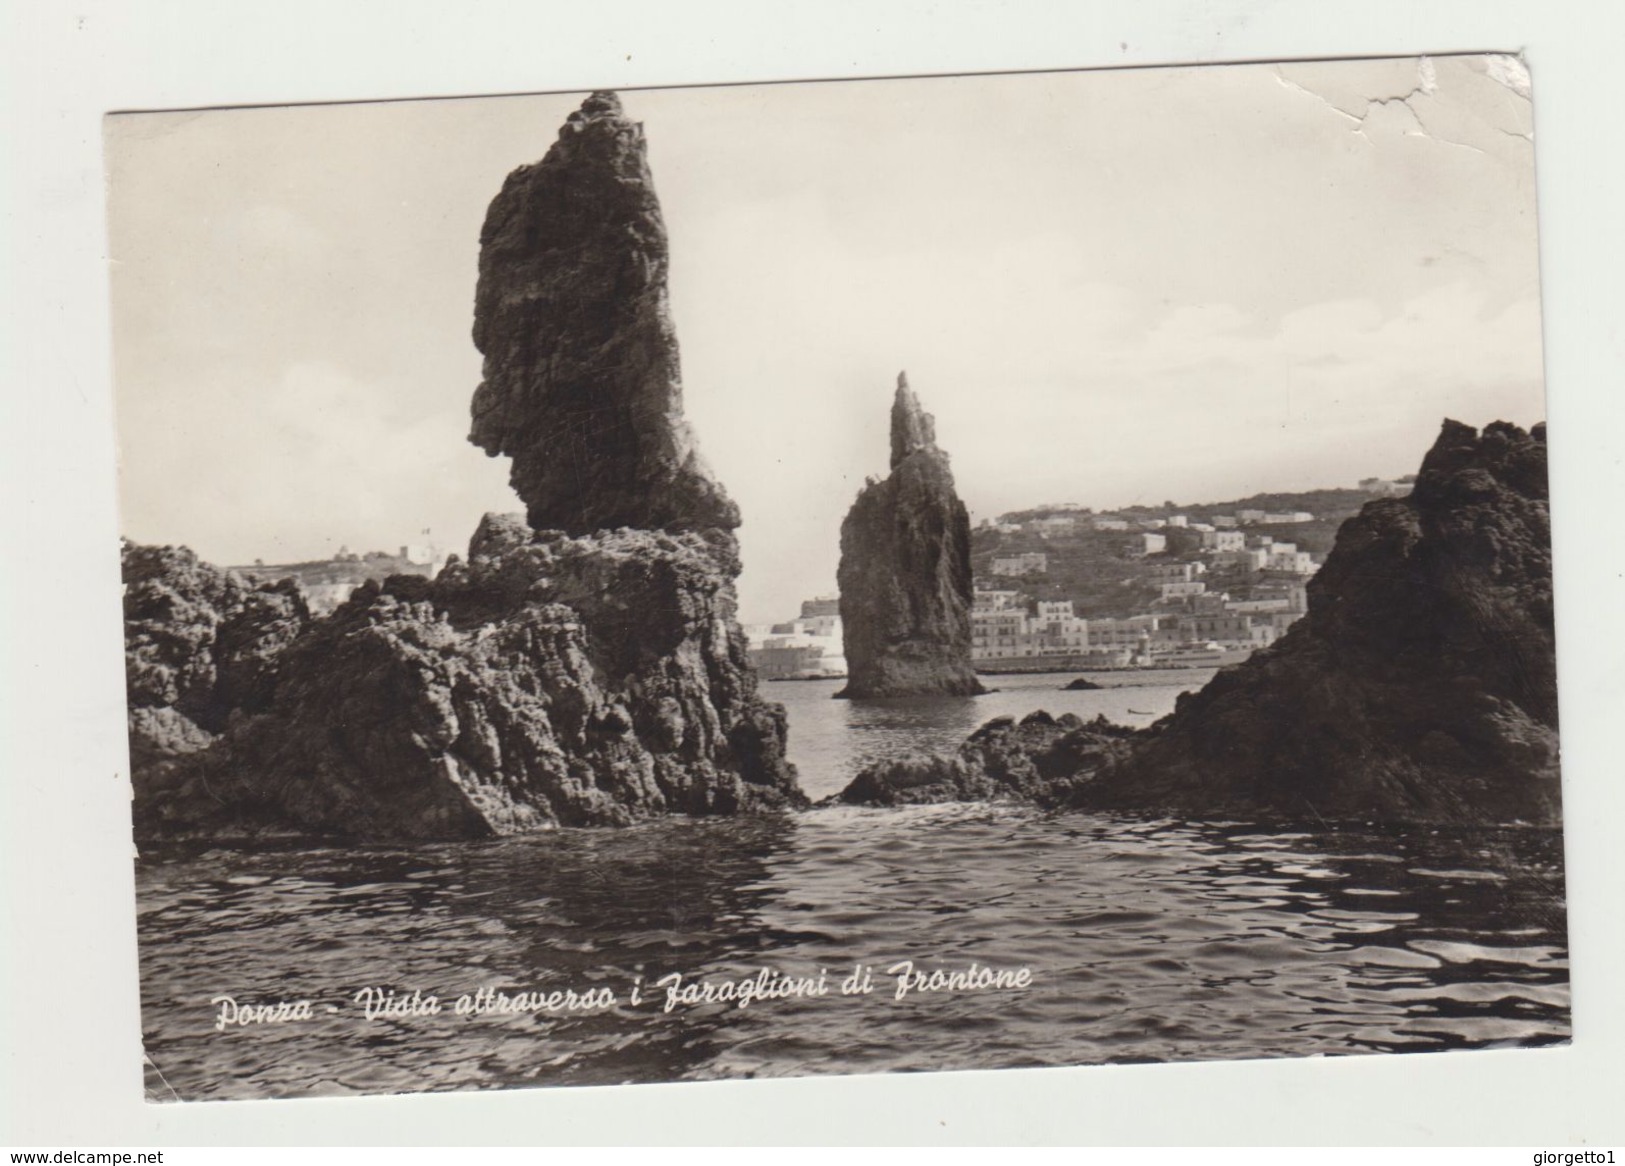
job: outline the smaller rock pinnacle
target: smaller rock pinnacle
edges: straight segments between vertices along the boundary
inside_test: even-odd
[[[972,579],[968,514],[955,490],[947,454],[936,446],[933,421],[900,373],[891,414],[891,472],[884,480],[869,479],[842,524],[838,586],[849,681],[839,696],[858,698],[931,694],[965,696],[983,693],[971,662]]]

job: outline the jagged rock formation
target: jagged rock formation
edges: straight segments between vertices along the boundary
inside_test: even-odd
[[[838,579],[848,683],[839,696],[859,698],[916,695],[975,695],[984,692],[970,663],[972,582],[968,512],[956,494],[947,455],[935,445],[934,423],[900,373],[891,416],[891,473],[884,481],[870,481],[860,493],[842,525]]]
[[[623,530],[584,538],[533,534],[516,516],[488,516],[471,541],[468,563],[449,565],[435,581],[403,575],[361,586],[348,602],[285,651],[272,706],[260,715],[239,718],[215,746],[138,788],[137,824],[144,835],[213,835],[266,830],[365,838],[455,838],[519,832],[558,825],[620,825],[666,813],[713,814],[804,804],[783,754],[784,713],[760,700],[734,616],[733,564],[703,535]]]
[[[205,748],[226,728],[234,711],[263,711],[274,689],[280,652],[309,626],[311,616],[302,593],[292,579],[256,585],[201,561],[187,548],[140,546],[126,541],[122,544],[128,720],[133,765],[146,770],[171,758]]]
[[[677,343],[667,306],[668,239],[648,167],[642,126],[626,118],[614,93],[593,93],[571,117],[542,161],[513,171],[489,207],[482,231],[474,331],[475,344],[484,355],[484,380],[473,397],[471,441],[489,453],[512,456],[511,480],[533,528],[580,534],[620,527],[674,530],[733,529],[740,523],[738,511],[702,462],[683,414]]]
[[[1090,808],[1198,815],[1279,814],[1306,821],[1557,823],[1560,819],[1555,658],[1545,435],[1498,422],[1479,432],[1447,420],[1408,498],[1374,501],[1345,524],[1326,563],[1309,585],[1309,612],[1281,641],[1180,700],[1174,714],[1115,749],[1083,749],[1076,766],[1056,763],[1057,754],[1089,742],[1013,742],[1041,772],[1032,800]],[[891,775],[879,772],[852,798],[883,802]],[[898,771],[895,784],[906,786],[912,775]]]
[[[513,478],[531,518],[487,515],[470,542],[468,563],[451,563],[433,580],[403,574],[362,586],[332,616],[309,625],[263,674],[221,668],[217,686],[239,702],[222,735],[160,766],[136,765],[137,834],[215,837],[273,831],[360,839],[481,837],[565,825],[620,825],[666,813],[717,814],[806,804],[784,755],[785,713],[760,699],[736,617],[737,511],[699,463],[681,411],[675,342],[665,306],[666,239],[646,169],[640,128],[622,117],[615,96],[597,93],[582,104],[542,163],[515,171],[492,207],[484,230],[475,338],[486,355],[485,380],[475,395],[473,441],[515,457]],[[147,639],[160,644],[173,608],[153,614]],[[267,633],[266,620],[244,617],[242,637]],[[177,670],[190,677],[193,656],[176,650]],[[248,640],[223,659],[253,655]],[[223,626],[216,643],[238,644]],[[195,639],[183,614],[178,635]]]

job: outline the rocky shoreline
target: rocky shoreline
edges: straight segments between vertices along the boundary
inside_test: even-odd
[[[311,620],[291,585],[248,582],[175,549],[126,546],[132,751],[141,837],[223,837],[266,832],[353,837],[465,837],[566,825],[621,825],[666,813],[709,815],[806,807],[784,753],[784,710],[760,700],[731,608],[737,557],[731,532],[533,532],[519,516],[487,516],[468,552],[433,581],[407,575],[363,587],[328,620]],[[1146,729],[1040,711],[988,721],[951,754],[924,754],[871,765],[825,804],[894,806],[983,801],[1153,816],[1274,820],[1321,828],[1341,823],[1556,826],[1561,815],[1543,434],[1495,424],[1481,433],[1447,422],[1408,499],[1375,501],[1346,525],[1324,571],[1311,585],[1309,614],[1282,641],[1180,698],[1174,712]]]
[[[137,837],[228,837],[273,832],[359,839],[463,839],[573,825],[621,825],[665,814],[719,815],[806,804],[785,754],[785,712],[760,698],[736,612],[738,510],[706,468],[683,415],[677,344],[668,309],[666,232],[648,168],[642,127],[626,118],[614,94],[588,96],[541,161],[515,170],[491,204],[482,232],[473,339],[485,356],[484,379],[472,397],[472,442],[513,459],[511,479],[527,515],[487,515],[470,541],[467,562],[450,563],[435,579],[401,575],[361,586],[332,616],[314,621],[292,581],[257,586],[203,564],[183,548],[124,548],[134,811]]]
[[[569,119],[543,159],[510,174],[483,225],[473,334],[485,365],[471,404],[472,443],[512,459],[511,480],[526,514],[485,516],[461,560],[430,578],[402,575],[362,585],[331,616],[316,619],[294,581],[254,582],[203,563],[186,548],[124,545],[127,682],[135,828],[140,839],[292,834],[353,839],[461,839],[568,826],[620,826],[666,814],[723,815],[807,805],[787,755],[785,710],[761,698],[736,613],[739,511],[705,465],[687,421],[667,288],[668,244],[642,135],[613,94],[593,93]],[[1041,712],[989,721],[952,754],[910,757],[867,768],[834,800],[874,806],[1009,799],[1047,807],[1200,817],[1274,814],[1308,822],[1557,823],[1561,812],[1545,433],[1495,421],[1481,432],[1447,420],[1408,497],[1373,501],[1347,523],[1308,592],[1308,613],[1279,641],[1180,699],[1173,713],[1145,730]],[[842,527],[839,576],[850,698],[984,693],[971,662],[969,522],[929,414],[900,374],[892,409],[890,475],[862,489]]]
[[[733,613],[731,538],[716,546],[703,536],[624,530],[574,538],[555,533],[534,536],[518,517],[488,516],[472,541],[468,563],[452,563],[434,581],[403,575],[360,587],[348,602],[285,645],[277,659],[274,691],[263,707],[235,705],[220,736],[193,748],[165,751],[148,735],[143,753],[133,754],[137,833],[142,838],[284,833],[361,838],[458,838],[522,832],[564,825],[621,825],[669,813],[712,815],[806,804],[784,755],[784,711],[760,699]]]

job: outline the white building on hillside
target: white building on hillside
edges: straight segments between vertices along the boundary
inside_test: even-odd
[[[1269,558],[1269,550],[1264,547],[1254,547],[1218,552],[1212,555],[1215,567],[1224,566],[1235,567],[1252,571],[1261,571],[1265,569]]]
[[[1294,549],[1283,549],[1283,545],[1279,545],[1270,552],[1266,570],[1307,577],[1314,574],[1318,568],[1309,552],[1298,552]]]
[[[1183,582],[1191,582],[1206,572],[1206,566],[1198,561],[1177,561],[1175,562],[1160,562],[1151,566],[1149,571],[1150,577],[1160,583]]]
[[[1165,602],[1183,599],[1203,594],[1206,590],[1206,583],[1199,580],[1185,582],[1168,582],[1160,585],[1160,601]]]
[[[1022,594],[1014,590],[993,590],[975,589],[973,593],[972,612],[986,612],[1016,610],[1022,608]]]
[[[1034,533],[1038,533],[1042,537],[1048,537],[1059,534],[1070,534],[1076,529],[1076,519],[1070,516],[1052,516],[1034,520],[1027,525]]]

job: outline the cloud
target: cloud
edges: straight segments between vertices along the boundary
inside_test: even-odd
[[[864,476],[886,468],[886,414],[896,371],[905,368],[937,421],[967,502],[983,513],[1064,497],[1094,505],[1322,485],[1411,469],[1441,416],[1529,421],[1540,412],[1538,291],[1528,110],[1514,67],[1490,58],[1411,60],[653,91],[626,95],[629,113],[644,120],[672,242],[672,290],[689,413],[704,452],[744,511],[745,609],[753,618],[789,611],[800,594],[832,586],[840,519]],[[239,558],[403,541],[430,525],[449,544],[462,541],[485,509],[514,509],[504,459],[488,460],[465,443],[468,399],[481,370],[468,338],[481,217],[508,170],[541,157],[575,100],[564,96],[216,113],[111,127],[119,412],[129,532]]]

